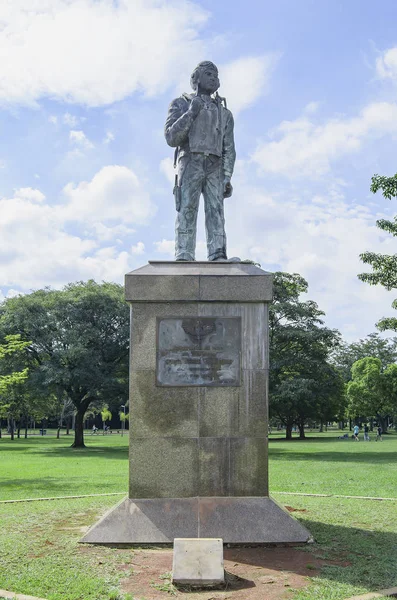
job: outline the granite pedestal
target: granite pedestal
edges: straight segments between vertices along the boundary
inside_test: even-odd
[[[153,262],[126,275],[125,292],[131,307],[130,423],[129,496],[107,514],[83,538],[82,542],[110,544],[169,543],[175,538],[222,538],[225,543],[304,543],[310,538],[309,532],[268,496],[268,398],[268,306],[272,298],[272,275],[251,264],[219,262]]]

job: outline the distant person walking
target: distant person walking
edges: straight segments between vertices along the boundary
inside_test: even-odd
[[[369,429],[368,424],[365,424],[364,427],[364,441],[370,441],[369,433]]]
[[[359,436],[358,438],[359,430],[359,426],[357,425],[355,425],[353,431],[353,436],[355,440],[355,441],[359,441]]]
[[[383,434],[382,427],[380,426],[378,426],[377,431],[376,441],[383,441],[382,438],[382,432]]]

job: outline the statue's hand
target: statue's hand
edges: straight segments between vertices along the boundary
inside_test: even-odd
[[[195,117],[197,116],[204,105],[203,101],[199,96],[195,96],[191,101],[189,108],[189,110],[194,116]]]
[[[225,177],[224,180],[224,193],[223,191],[224,198],[228,198],[232,196],[233,188],[232,183],[231,185],[230,179],[229,177]]]

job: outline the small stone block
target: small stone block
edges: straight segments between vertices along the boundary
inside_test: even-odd
[[[173,565],[173,582],[177,584],[186,584],[196,586],[213,586],[224,583],[223,539],[218,538],[174,538]]]

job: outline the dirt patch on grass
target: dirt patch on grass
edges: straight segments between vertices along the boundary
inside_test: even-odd
[[[153,600],[174,596],[181,599],[222,600],[230,599],[237,600],[282,600],[290,597],[290,590],[304,587],[310,584],[309,578],[318,575],[320,568],[326,564],[335,564],[335,561],[322,560],[303,550],[295,547],[240,547],[238,548],[226,548],[224,553],[226,577],[226,584],[223,589],[215,590],[176,589],[171,584],[167,573],[171,573],[173,552],[171,548],[135,550],[130,563],[125,568],[133,568],[133,573],[123,580],[122,589],[138,599]]]

